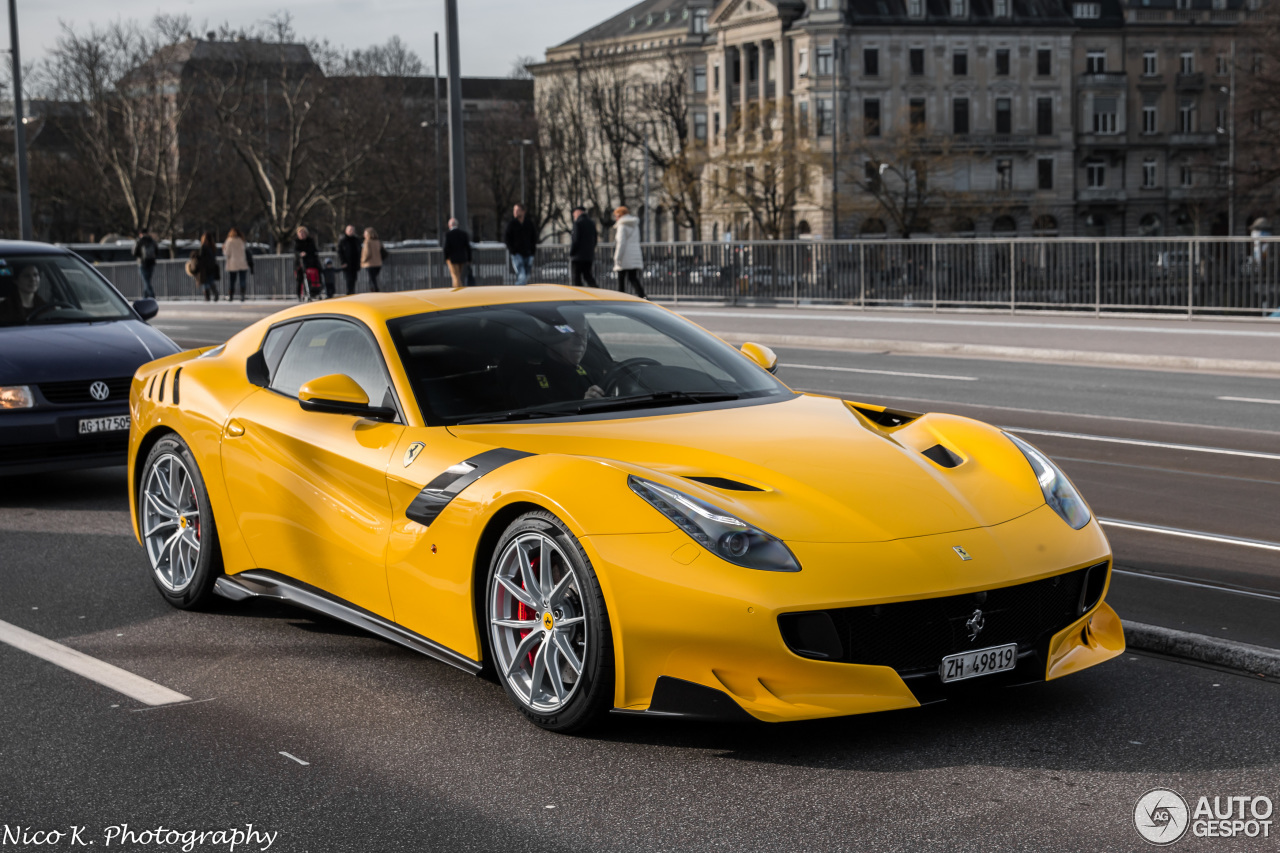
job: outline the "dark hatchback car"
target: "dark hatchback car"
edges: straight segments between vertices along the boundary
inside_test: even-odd
[[[180,351],[168,337],[145,323],[159,310],[155,300],[145,299],[131,304],[86,262],[71,252],[48,244],[0,241],[0,475],[125,464],[129,429],[128,397],[132,376],[141,364]]]

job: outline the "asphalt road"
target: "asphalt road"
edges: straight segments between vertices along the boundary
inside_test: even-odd
[[[1280,803],[1280,687],[1265,680],[1134,653],[1067,679],[916,710],[776,727],[695,725],[617,718],[592,737],[566,738],[539,731],[518,718],[499,687],[318,616],[265,602],[227,603],[205,613],[181,613],[165,606],[146,575],[144,554],[129,534],[122,468],[0,481],[0,618],[188,695],[191,702],[152,708],[0,643],[0,825],[65,830],[75,824],[102,847],[108,826],[209,830],[244,826],[279,834],[269,849],[283,851],[981,850],[1144,850],[1131,819],[1135,803],[1149,788],[1170,787],[1189,799],[1262,795]],[[1280,400],[1280,381],[1257,378],[782,348],[780,377],[796,387],[912,409],[954,411],[1015,429],[1059,460],[1102,518],[1211,537],[1108,527],[1120,567],[1110,597],[1122,616],[1280,646],[1273,594],[1280,595],[1280,552],[1230,541],[1225,536],[1274,544],[1280,457],[1280,405],[1219,400],[1223,396]],[[218,343],[237,323],[231,320],[166,329],[181,344]],[[1183,839],[1177,849],[1269,851],[1278,844],[1270,839]],[[176,846],[136,845],[125,850],[177,850]]]

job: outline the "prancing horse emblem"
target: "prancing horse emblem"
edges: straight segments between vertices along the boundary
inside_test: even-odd
[[[954,546],[953,549],[955,551],[962,561],[967,561],[972,560],[971,555],[961,546]]]
[[[984,615],[982,609],[976,609],[966,622],[965,625],[969,633],[969,641],[975,641],[984,628],[985,624]]]
[[[403,459],[403,466],[407,468],[413,463],[425,446],[424,442],[413,442],[406,450]]]

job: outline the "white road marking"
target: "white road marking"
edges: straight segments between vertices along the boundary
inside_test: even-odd
[[[1280,454],[1257,451],[1248,451],[1211,447],[1093,435],[1014,427],[1002,427],[1008,431],[1023,434],[1065,438],[1079,440],[1111,443],[1223,455],[1255,458],[1280,461]]]
[[[1160,534],[1211,542],[1218,544],[1227,544],[1280,552],[1280,543],[1267,541],[1221,535],[1170,527],[1111,519],[1099,518],[1099,523],[1105,526]]]
[[[129,672],[6,622],[0,621],[0,641],[89,679],[147,705],[155,706],[190,701],[189,697]]]
[[[1113,569],[1113,573],[1122,575],[1217,591],[1264,599],[1272,601],[1280,601],[1280,595],[1253,590],[1241,589],[1216,584],[1200,582],[1142,572],[1120,569]]]
[[[284,751],[280,751],[279,754],[288,758],[294,761],[303,766],[309,766],[309,762],[304,761],[289,753]]]
[[[1221,401],[1232,401],[1256,403],[1280,405],[1280,400],[1258,398],[1227,396],[1220,396],[1216,398]]]
[[[816,365],[789,363],[780,364],[780,367],[811,370],[883,375],[905,377],[955,380],[966,381],[980,381],[977,377],[909,372]]]

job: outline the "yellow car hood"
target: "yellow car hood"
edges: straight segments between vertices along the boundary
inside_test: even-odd
[[[539,454],[557,454],[602,459],[624,471],[651,478],[703,498],[785,540],[815,542],[873,542],[942,533],[999,524],[1034,510],[1045,501],[1026,458],[997,430],[978,421],[934,413],[891,428],[879,426],[858,411],[859,404],[807,394],[776,402],[671,414],[649,409],[643,417],[547,423],[537,422],[450,427],[460,439]],[[955,467],[944,467],[922,453],[940,443],[954,455],[941,457]],[[653,512],[637,497],[618,504],[618,512]],[[718,478],[758,489],[742,490],[689,478]],[[615,495],[578,496],[580,500],[616,501]]]

